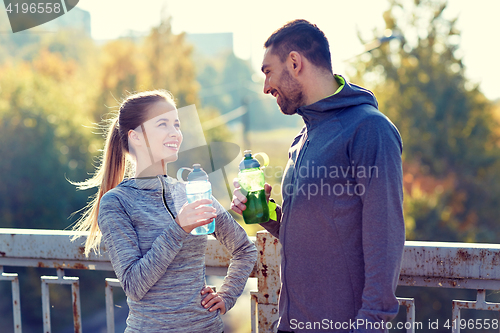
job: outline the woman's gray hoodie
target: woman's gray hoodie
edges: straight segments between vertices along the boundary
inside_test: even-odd
[[[129,307],[126,332],[223,332],[223,324],[218,311],[211,312],[200,305],[204,296],[200,293],[205,284],[205,254],[208,236],[187,234],[172,218],[162,203],[160,179],[152,179],[127,179],[105,194],[101,199],[98,221],[105,247],[117,276],[126,294]],[[255,246],[243,229],[213,197],[213,204],[217,212],[215,236],[227,249],[232,255],[232,260],[226,277],[218,293],[223,298],[227,310],[231,309],[242,292],[257,259],[257,252]],[[185,185],[169,178],[162,178],[166,185],[166,202],[176,217],[186,200]]]

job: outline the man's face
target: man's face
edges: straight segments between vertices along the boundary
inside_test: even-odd
[[[291,74],[286,66],[288,59],[282,63],[278,55],[272,54],[272,46],[267,48],[264,55],[262,70],[266,77],[264,87],[264,94],[272,94],[276,99],[282,113],[289,115],[295,114],[297,109],[302,106],[305,105],[302,85]]]

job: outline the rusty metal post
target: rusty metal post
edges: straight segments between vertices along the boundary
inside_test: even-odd
[[[0,266],[0,281],[11,281],[12,295],[13,312],[14,332],[17,333],[21,333],[22,331],[21,317],[20,296],[19,281],[17,273],[3,273],[3,266]]]
[[[14,333],[22,333],[21,308],[20,303],[21,303],[20,296],[20,290],[18,274],[16,273],[4,273],[1,275],[5,276],[12,277],[12,294],[14,325]]]
[[[405,306],[406,308],[407,315],[406,320],[408,323],[411,323],[411,327],[406,330],[407,333],[415,333],[415,305],[414,298],[401,298],[397,297],[398,301],[401,306]]]
[[[112,278],[105,278],[105,288],[106,310],[107,333],[115,333],[114,312],[113,288],[114,287],[121,287],[118,279]]]
[[[281,258],[280,254],[281,246],[276,238],[266,231],[258,231],[256,237],[256,246],[259,252],[257,265],[258,291],[251,292],[252,310],[252,333],[256,333],[256,327],[259,333],[271,333],[277,331],[278,313],[278,302],[280,291],[280,264]],[[258,325],[255,324],[255,313],[257,313]]]
[[[74,333],[82,333],[81,312],[79,286],[79,277],[70,277],[64,276],[64,270],[57,268],[57,276],[41,276],[42,305],[43,319],[43,327],[44,333],[51,333],[50,302],[49,284],[70,284],[72,287],[72,305],[74,325]]]
[[[46,333],[51,333],[50,307],[49,285],[50,284],[46,283],[45,279],[42,279],[41,290],[42,302],[43,324],[43,332]],[[55,278],[53,277],[41,277],[44,278]]]
[[[460,308],[455,300],[453,301],[452,302],[452,323],[451,321],[452,329],[452,333],[460,333]]]
[[[500,313],[500,303],[496,303],[486,302],[486,294],[484,289],[478,289],[477,292],[476,301],[468,301],[452,300],[452,333],[460,333],[461,327],[461,319],[460,312],[461,308],[478,310],[499,311]]]
[[[72,294],[72,308],[73,312],[74,330],[75,333],[82,333],[81,310],[80,294],[79,283],[79,279],[77,278],[68,278],[68,280],[74,280],[71,284]]]
[[[257,297],[258,292],[256,291],[250,291],[251,309],[251,333],[257,333],[257,326],[256,321],[258,317],[258,316],[256,313],[256,306],[258,302],[258,295]]]

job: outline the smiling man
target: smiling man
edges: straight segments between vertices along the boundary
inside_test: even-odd
[[[261,224],[279,240],[282,246],[281,287],[279,306],[279,332],[387,332],[387,322],[394,318],[399,309],[395,294],[405,241],[405,231],[402,208],[402,143],[397,128],[378,109],[377,101],[370,91],[350,83],[343,76],[333,74],[328,41],[322,31],[316,26],[304,20],[297,20],[287,24],[272,34],[266,42],[262,70],[265,75],[264,93],[274,95],[282,113],[289,115],[298,114],[303,118],[305,125],[293,141],[289,153],[289,158],[282,182],[283,207],[277,207],[277,220]],[[242,194],[236,181],[232,207],[239,214],[245,209],[246,198]],[[266,191],[270,194],[271,187],[267,184]],[[332,168],[343,172],[331,172]]]

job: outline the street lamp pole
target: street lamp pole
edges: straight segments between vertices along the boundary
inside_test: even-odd
[[[385,31],[383,36],[379,37],[372,41],[363,45],[364,49],[361,53],[356,54],[356,55],[342,61],[347,62],[365,53],[370,52],[378,48],[382,45],[395,39],[402,41],[404,38],[402,34],[396,31],[393,31],[389,29],[385,30]]]

